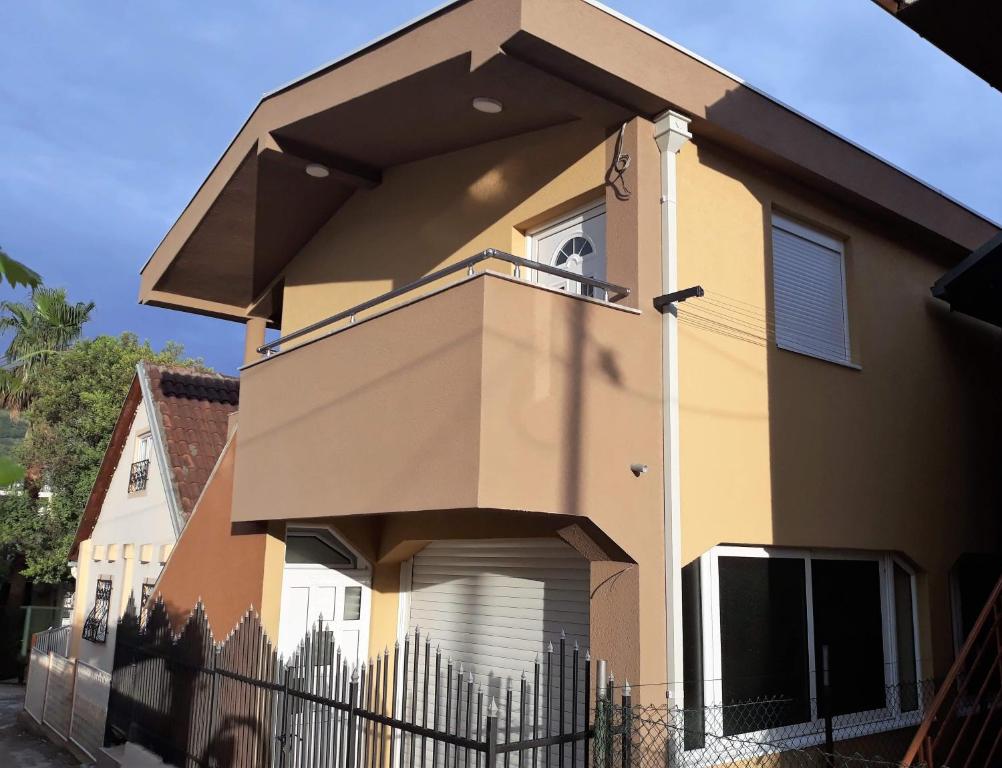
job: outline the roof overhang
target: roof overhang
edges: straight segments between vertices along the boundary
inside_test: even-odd
[[[583,120],[612,129],[634,115],[653,117],[669,107],[692,115],[695,136],[724,144],[825,191],[915,227],[959,257],[998,231],[991,222],[682,48],[588,0],[459,0],[263,98],[142,270],[140,302],[240,320],[254,315],[278,321],[281,272],[290,259],[356,190],[379,185],[384,170],[395,165],[566,122]],[[503,113],[489,116],[472,110],[471,99],[481,94],[503,100]],[[332,173],[321,180],[304,172],[309,163],[323,163]]]
[[[995,88],[1002,91],[1002,47],[999,43],[999,35],[1002,30],[1002,4],[991,0],[873,0],[915,32]]]
[[[1002,233],[999,233],[938,279],[931,289],[934,296],[950,304],[951,310],[961,312],[995,325],[1002,328]]]

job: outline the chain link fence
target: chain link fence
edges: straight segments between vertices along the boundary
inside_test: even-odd
[[[599,701],[595,721],[594,768],[701,768],[733,765],[760,768],[899,768],[927,704],[931,701],[936,688],[932,680],[915,684],[888,687],[885,707],[872,711],[823,716],[823,702],[775,698],[685,710],[663,704],[633,704],[630,695],[623,695],[618,703]]]

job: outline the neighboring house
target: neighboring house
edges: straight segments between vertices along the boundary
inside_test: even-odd
[[[579,0],[473,0],[451,4],[263,98],[142,270],[141,302],[247,323],[238,426],[159,583],[178,625],[200,598],[218,639],[252,606],[285,654],[321,616],[351,656],[370,657],[415,628],[499,692],[562,632],[638,687],[638,697],[700,706],[785,697],[789,703],[772,724],[817,719],[818,670],[827,656],[840,713],[882,712],[881,729],[916,724],[921,708],[917,682],[945,674],[954,654],[950,571],[962,558],[998,551],[1000,486],[992,480],[998,428],[997,330],[951,313],[927,291],[940,274],[997,233],[999,226],[702,59],[596,3]],[[278,328],[283,338],[265,345],[265,327]]]
[[[110,672],[114,661],[116,623],[131,599],[140,610],[149,599],[158,576],[203,489],[227,438],[228,418],[237,410],[239,386],[237,379],[188,368],[140,363],[117,421],[70,553],[77,582],[70,655]]]
[[[997,89],[1002,90],[1002,50],[998,44],[998,36],[1002,23],[1002,9],[997,2],[981,0],[872,0],[904,24]]]

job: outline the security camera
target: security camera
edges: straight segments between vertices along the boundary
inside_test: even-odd
[[[634,463],[629,466],[631,471],[636,477],[640,477],[643,474],[647,473],[648,469],[648,465],[640,463]]]

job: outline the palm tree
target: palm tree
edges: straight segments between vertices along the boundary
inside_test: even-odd
[[[65,350],[80,337],[83,328],[95,306],[93,302],[68,303],[64,289],[39,287],[33,289],[29,302],[0,301],[0,334],[12,333],[4,358],[0,362],[0,406],[17,414],[29,405],[34,394],[37,378],[51,356]]]
[[[6,280],[12,288],[22,285],[34,289],[42,283],[40,275],[21,263],[12,258],[0,248],[0,283]]]

